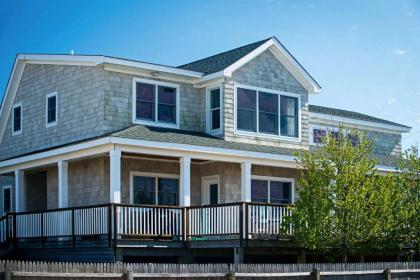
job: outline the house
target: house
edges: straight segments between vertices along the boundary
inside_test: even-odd
[[[395,158],[401,154],[401,134],[411,130],[406,126],[359,113],[307,104],[312,95],[319,94],[321,87],[276,38],[273,37],[180,66],[174,67],[99,55],[46,55],[22,54],[17,56],[2,103],[0,118],[0,200],[3,217],[0,221],[0,240],[4,257],[26,259],[104,261],[216,262],[269,261],[295,262],[304,260],[306,252],[279,235],[281,222],[290,212],[290,207],[297,198],[298,172],[294,154],[298,150],[307,150],[316,145],[327,129],[336,129],[339,125],[364,130],[375,143],[375,154],[380,172],[393,172]]]

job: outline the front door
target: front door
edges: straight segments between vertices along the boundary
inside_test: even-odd
[[[202,198],[202,205],[217,205],[219,202],[219,176],[210,176],[208,177],[203,177]]]

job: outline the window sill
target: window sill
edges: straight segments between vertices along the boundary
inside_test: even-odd
[[[136,124],[150,126],[158,127],[167,128],[179,129],[180,128],[179,124],[164,123],[160,122],[148,121],[144,120],[134,119],[133,122],[133,124]]]
[[[46,128],[52,127],[57,125],[57,122],[51,122],[53,123],[48,123],[46,124]]]
[[[252,137],[258,137],[256,138],[275,140],[281,140],[291,142],[299,143],[301,142],[301,138],[300,137],[296,138],[295,137],[291,137],[276,135],[260,133],[235,130],[234,133],[236,135]]]

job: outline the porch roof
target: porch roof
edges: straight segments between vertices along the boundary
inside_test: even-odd
[[[198,132],[149,126],[141,125],[135,125],[111,134],[114,137],[161,142],[192,145],[207,147],[220,148],[272,154],[294,156],[297,150],[287,148],[271,146],[252,144],[228,141],[222,139],[202,132]],[[379,165],[395,167],[398,159],[396,156],[386,155],[378,155],[376,154],[372,156],[377,160]]]

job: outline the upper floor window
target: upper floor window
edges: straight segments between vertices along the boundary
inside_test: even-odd
[[[46,97],[46,126],[48,127],[53,126],[57,124],[57,115],[58,111],[57,108],[58,104],[57,99],[57,92],[53,92],[55,93],[48,94]]]
[[[12,129],[12,135],[16,135],[22,133],[22,105],[21,103],[19,104],[14,105],[13,110]]]
[[[208,103],[207,110],[207,131],[214,134],[216,133],[220,133],[221,131],[222,107],[221,108],[222,100],[221,90],[219,86],[218,88],[209,89],[207,92],[207,105]]]
[[[324,138],[328,135],[335,139],[339,139],[339,133],[337,129],[317,128],[313,128],[312,131],[312,144],[320,144],[323,142],[323,138]],[[359,141],[359,140],[358,136],[350,133],[346,133],[345,130],[343,133],[348,139],[352,144],[354,146],[358,145]]]
[[[295,138],[299,138],[299,105],[300,99],[298,95],[275,91],[267,89],[261,89],[243,86],[238,86],[236,89],[236,130],[247,133],[258,133],[273,136],[277,136]]]
[[[274,178],[270,178],[255,176],[254,175],[251,181],[251,201],[254,202],[266,203],[283,204],[289,204],[293,202],[293,179]]]
[[[179,127],[179,110],[178,106],[179,102],[179,87],[178,85],[148,80],[134,79],[133,102],[133,122],[136,123],[172,127]]]

